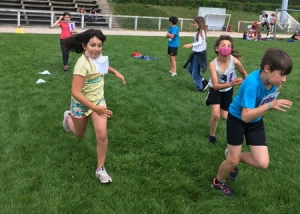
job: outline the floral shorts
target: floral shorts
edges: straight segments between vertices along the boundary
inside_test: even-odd
[[[85,106],[79,103],[78,101],[73,98],[71,98],[71,108],[70,106],[72,116],[76,117],[77,118],[81,118],[89,116],[93,111]],[[98,106],[106,107],[106,103],[104,98],[102,98],[95,104]]]

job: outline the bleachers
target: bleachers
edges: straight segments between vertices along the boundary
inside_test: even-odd
[[[87,17],[91,9],[95,7],[97,14],[101,14],[101,7],[100,9],[97,0],[71,0],[65,1],[53,0],[0,0],[0,9],[4,9],[0,11],[0,24],[17,24],[17,12],[20,11],[20,25],[51,25],[51,18],[54,18],[53,22],[64,12],[68,12],[72,13],[72,21],[74,21],[77,27],[81,26],[81,14],[76,15],[79,11],[81,7],[85,7],[87,13],[86,17]],[[88,22],[85,19],[85,26],[108,26],[108,22],[103,16],[98,16],[96,22]],[[13,9],[18,10],[12,12],[10,11],[5,11],[5,9]],[[51,17],[51,13],[48,12],[54,12],[54,17]]]
[[[20,0],[1,0],[0,3],[0,8],[4,8],[17,9],[22,9],[22,3],[21,5]]]
[[[38,1],[32,0],[22,0],[21,3],[22,5],[22,9],[27,10],[50,10],[50,5],[49,1],[43,0]]]
[[[77,8],[75,3],[74,2],[70,2],[54,1],[50,1],[51,9],[53,11],[64,11],[73,12],[77,12]]]

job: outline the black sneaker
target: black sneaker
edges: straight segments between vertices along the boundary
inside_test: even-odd
[[[229,173],[228,177],[231,179],[229,180],[236,181],[237,178],[239,173],[239,167],[237,166]]]
[[[198,89],[198,92],[204,92],[204,89]]]
[[[204,91],[207,89],[208,85],[208,81],[204,79],[202,80],[203,90]]]
[[[209,106],[210,104],[209,96],[209,92],[208,92],[205,102],[206,106]]]
[[[216,145],[216,137],[214,136],[209,136],[207,139],[211,144]]]
[[[227,182],[218,182],[216,178],[214,178],[211,185],[214,189],[218,190],[223,194],[227,196],[229,196],[234,197],[235,195],[234,193],[229,187],[226,183]]]

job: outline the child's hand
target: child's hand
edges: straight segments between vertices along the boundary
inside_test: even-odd
[[[277,99],[279,100],[275,100],[271,102],[270,103],[271,109],[278,110],[284,112],[286,112],[286,110],[282,108],[288,108],[288,109],[292,106],[292,102],[288,100],[282,99]]]
[[[187,48],[191,48],[192,46],[192,44],[186,44],[182,47]]]
[[[121,79],[124,86],[126,84],[126,82],[123,75],[120,73],[118,72],[114,75],[116,75],[116,77],[120,79],[120,81]]]
[[[244,81],[243,80],[242,78],[236,78],[232,80],[231,85],[232,87],[240,84]]]
[[[110,118],[111,114],[112,116],[112,111],[111,111],[107,109],[105,108],[107,107],[97,106],[96,110],[94,111],[100,116],[106,118]]]

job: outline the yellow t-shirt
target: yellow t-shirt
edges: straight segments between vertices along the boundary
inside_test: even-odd
[[[104,75],[98,72],[96,72],[96,67],[92,61],[93,60],[88,60],[84,54],[77,60],[77,61],[75,65],[73,75],[79,75],[85,77],[84,84],[82,88],[82,94],[89,100],[93,103],[96,104],[98,103],[100,99],[104,97]]]

